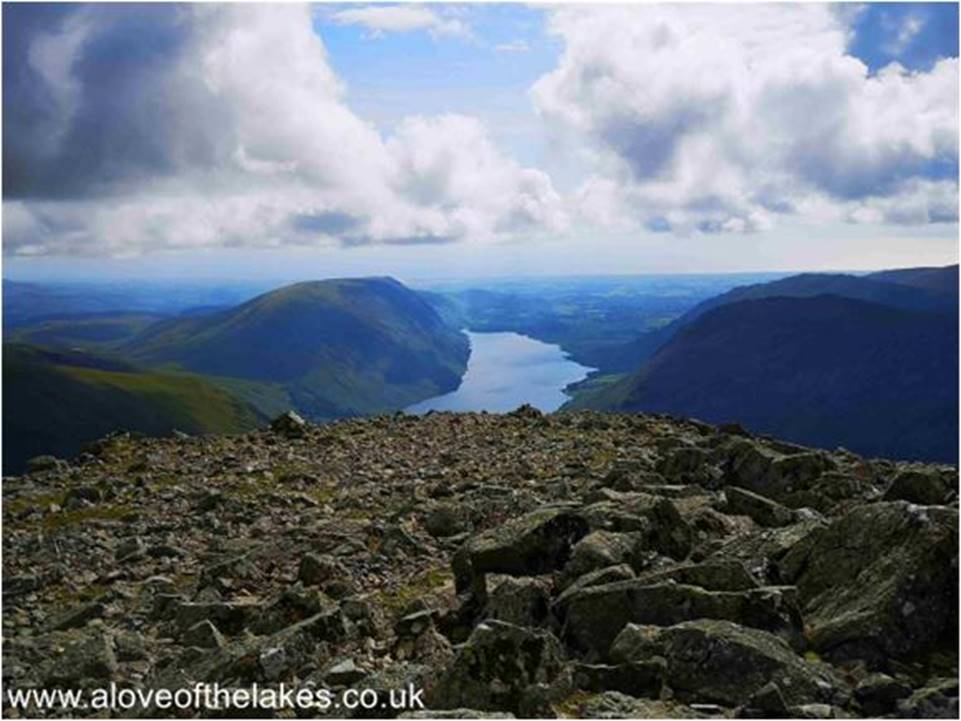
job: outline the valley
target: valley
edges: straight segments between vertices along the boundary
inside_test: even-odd
[[[114,286],[99,291],[5,282],[4,473],[17,472],[32,454],[74,455],[90,440],[110,431],[130,430],[154,435],[238,432],[255,427],[289,408],[316,422],[405,410],[414,414],[435,410],[505,412],[526,403],[545,411],[586,408],[608,411],[659,412],[718,423],[736,422],[748,429],[819,447],[844,446],[861,454],[957,462],[957,266],[860,274],[618,276],[449,282],[410,287],[390,278],[337,279],[285,285],[234,305],[194,305],[253,292],[251,287],[139,289],[126,295]],[[43,385],[64,389],[53,409]]]

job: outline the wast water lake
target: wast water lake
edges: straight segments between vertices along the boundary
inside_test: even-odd
[[[569,359],[559,346],[545,343],[511,332],[487,333],[467,332],[471,345],[471,352],[466,372],[458,390],[423,401],[405,409],[410,413],[423,413],[430,410],[445,411],[470,411],[507,412],[527,403],[547,413],[556,410],[570,398],[562,391],[568,384],[582,379],[592,370]]]

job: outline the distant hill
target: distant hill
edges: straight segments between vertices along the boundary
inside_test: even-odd
[[[685,326],[636,371],[617,383],[578,398],[571,406],[620,411],[662,412],[714,422],[737,421],[752,431],[775,434],[800,443],[830,447],[841,445],[862,454],[957,462],[958,426],[958,327],[956,314],[917,311],[828,294],[812,297],[775,297],[718,304]]]
[[[957,299],[959,292],[959,266],[957,265],[942,267],[924,267],[883,271],[870,274],[866,277],[874,280],[892,283],[916,288],[942,295],[949,299]]]
[[[953,265],[944,267],[902,269],[878,272],[863,276],[826,273],[804,273],[769,282],[739,286],[729,291],[703,301],[664,327],[640,334],[634,341],[609,351],[608,367],[616,371],[633,370],[637,365],[651,356],[681,330],[714,308],[742,301],[776,297],[813,297],[821,295],[832,295],[871,302],[896,308],[940,312],[957,312],[959,266]]]
[[[153,324],[167,317],[162,315],[131,312],[104,312],[55,316],[25,320],[8,330],[6,340],[44,347],[91,350],[95,352],[109,350],[131,339]]]
[[[22,471],[26,459],[42,453],[64,457],[74,456],[85,443],[117,430],[137,431],[149,435],[169,435],[174,428],[192,434],[237,432],[255,428],[266,420],[251,407],[205,379],[196,376],[142,370],[123,362],[80,352],[48,350],[5,341],[3,348],[3,472],[7,474]]]
[[[446,323],[424,298],[392,278],[363,278],[298,283],[262,295],[234,308],[205,315],[178,317],[155,324],[117,351],[141,365],[160,366],[283,388],[296,408],[314,419],[328,419],[396,409],[457,388],[470,352],[466,336]]]

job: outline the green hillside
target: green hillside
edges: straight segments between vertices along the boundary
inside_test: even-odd
[[[568,407],[618,411],[667,413],[716,423],[737,422],[753,432],[769,433],[803,444],[832,448],[841,445],[864,455],[956,462],[958,430],[958,339],[956,314],[908,310],[824,294],[813,298],[777,297],[741,301],[716,307],[683,328],[634,373],[607,385],[599,383],[577,395]]]
[[[7,330],[5,340],[32,345],[57,348],[80,349],[95,352],[108,351],[128,341],[151,325],[163,319],[162,315],[131,312],[118,312],[60,316],[26,321]]]
[[[299,283],[270,292],[229,310],[196,317],[179,317],[153,325],[117,351],[138,364],[163,367],[252,383],[253,392],[263,392],[263,383],[285,392],[298,410],[315,419],[327,419],[396,409],[457,388],[470,350],[465,335],[450,327],[420,295],[391,278],[364,278]]]
[[[266,419],[249,405],[235,398],[209,380],[192,375],[141,370],[125,363],[80,352],[47,350],[20,344],[4,343],[3,350],[3,473],[14,473],[22,470],[25,461],[38,453],[68,457],[76,454],[85,443],[117,430],[137,431],[149,435],[168,435],[174,428],[192,434],[240,432],[261,425]]]

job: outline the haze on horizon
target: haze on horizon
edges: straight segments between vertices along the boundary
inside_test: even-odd
[[[874,269],[955,263],[958,259],[958,9],[956,4],[877,4],[856,6],[819,4],[578,6],[460,5],[231,5],[5,4],[3,8],[3,273],[6,278],[302,278],[377,274],[416,279],[525,275]]]

